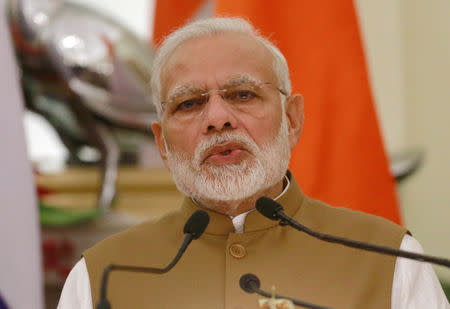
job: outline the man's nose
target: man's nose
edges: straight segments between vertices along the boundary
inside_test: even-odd
[[[227,102],[223,99],[219,93],[211,93],[208,101],[205,107],[204,112],[204,116],[203,133],[206,134],[215,131],[222,131],[222,130],[235,128],[237,122],[233,113],[233,112]]]

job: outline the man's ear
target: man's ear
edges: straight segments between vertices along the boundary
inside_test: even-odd
[[[151,127],[155,138],[155,142],[158,148],[160,155],[163,160],[166,167],[168,167],[167,162],[167,151],[164,138],[162,131],[161,123],[156,121],[152,123]]]
[[[288,127],[289,139],[291,150],[296,146],[301,135],[304,119],[304,105],[303,96],[299,94],[295,94],[287,98],[286,107],[286,113],[288,121]]]

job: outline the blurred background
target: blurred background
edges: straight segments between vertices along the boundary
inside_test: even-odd
[[[177,206],[182,197],[177,191],[156,150],[149,125],[155,118],[148,82],[154,50],[153,38],[156,3],[152,0],[70,0],[65,12],[59,6],[63,1],[44,1],[39,5],[31,5],[21,13],[19,7],[8,7],[11,42],[20,65],[16,72],[22,80],[22,97],[27,107],[23,120],[27,151],[32,167],[37,192],[39,224],[41,246],[46,308],[55,308],[65,278],[83,250],[109,235],[151,217],[156,217]],[[403,223],[421,243],[428,254],[450,258],[450,187],[448,178],[450,174],[450,103],[450,2],[443,0],[430,2],[415,0],[355,0],[354,4],[367,66],[369,80],[381,135],[392,173],[403,164],[410,164],[410,176],[397,180],[398,205]],[[203,1],[190,19],[210,16],[215,9],[211,1]],[[46,16],[38,14],[39,10],[57,12],[52,31],[46,27]],[[450,283],[450,270],[437,267],[436,271],[444,286]],[[8,299],[7,292],[0,290],[0,295]],[[1,186],[9,180],[5,177],[0,179]]]

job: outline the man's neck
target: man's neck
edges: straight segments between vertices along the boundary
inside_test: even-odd
[[[201,206],[229,216],[234,217],[242,213],[249,211],[255,207],[256,200],[262,196],[266,196],[270,198],[274,198],[281,194],[283,190],[283,184],[284,178],[273,186],[265,190],[259,191],[252,196],[245,199],[240,200],[226,201],[204,200],[195,200]]]

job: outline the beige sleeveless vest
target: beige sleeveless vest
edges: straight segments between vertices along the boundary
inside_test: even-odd
[[[167,274],[159,275],[113,272],[110,277],[107,293],[113,309],[126,308],[225,308],[230,309],[247,308],[258,308],[259,295],[246,293],[239,288],[239,278],[246,273],[254,273],[261,279],[261,289],[269,291],[272,285],[276,286],[277,293],[305,301],[334,308],[390,308],[395,258],[323,242],[286,226],[279,226],[277,222],[268,220],[255,211],[249,213],[246,219],[243,233],[237,234],[229,217],[207,210],[211,219],[209,226],[200,239],[193,241],[178,264]],[[175,255],[183,237],[183,229],[186,219],[198,208],[186,197],[180,211],[166,216],[155,222],[147,222],[108,238],[84,253],[90,280],[94,308],[98,302],[101,277],[104,267],[110,263],[157,267],[165,267]],[[290,188],[279,200],[287,213],[303,224],[316,231],[398,248],[406,230],[385,219],[341,208],[331,207],[303,195],[294,179],[292,175]]]

